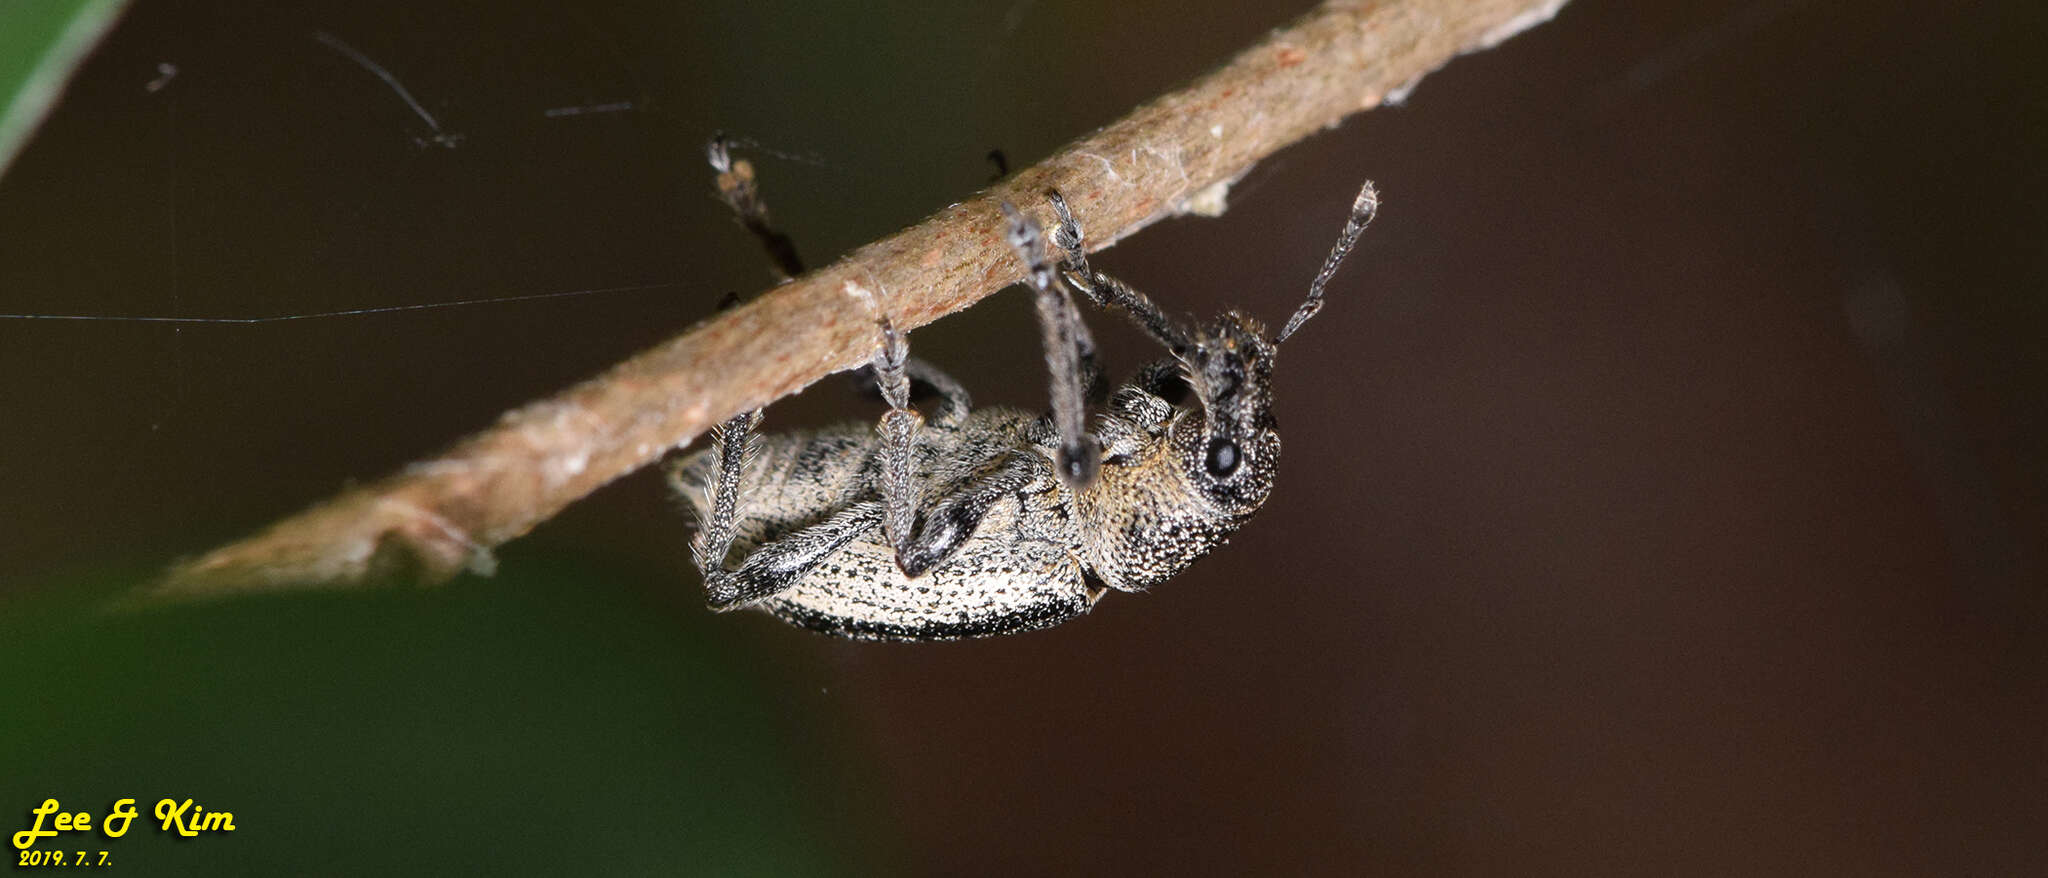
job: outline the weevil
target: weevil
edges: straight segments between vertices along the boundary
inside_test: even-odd
[[[878,349],[868,369],[889,410],[874,424],[758,437],[759,411],[739,415],[712,431],[712,447],[671,464],[668,479],[700,523],[692,549],[715,610],[757,607],[804,628],[853,638],[919,641],[991,636],[1045,628],[1086,613],[1109,591],[1138,592],[1165,581],[1223,543],[1263,505],[1272,490],[1281,444],[1272,409],[1272,371],[1278,348],[1322,307],[1324,288],[1377,210],[1378,192],[1367,182],[1303,302],[1276,335],[1238,309],[1197,325],[1169,314],[1137,290],[1089,265],[1081,226],[1058,192],[1046,193],[1058,221],[1049,249],[1040,225],[1006,203],[1009,242],[1027,268],[1026,283],[1035,294],[1052,379],[1051,410],[1043,415],[1002,407],[975,409],[961,385],[931,364],[909,357],[905,339],[875,301]],[[1084,409],[1097,376],[1093,345],[1069,292],[1123,314],[1168,351],[1114,391],[1090,430]],[[710,153],[725,197],[787,275],[801,273],[792,246],[768,225],[748,167],[715,139]],[[913,382],[937,397],[929,420],[910,404]]]

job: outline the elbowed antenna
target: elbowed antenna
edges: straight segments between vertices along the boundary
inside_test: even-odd
[[[1306,300],[1291,317],[1275,339],[1276,344],[1284,342],[1322,308],[1325,287],[1376,213],[1379,203],[1379,196],[1375,184],[1369,180],[1364,183],[1355,200],[1349,217],[1338,241],[1334,244],[1321,269],[1312,282]]]

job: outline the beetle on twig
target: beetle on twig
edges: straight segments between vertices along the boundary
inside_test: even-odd
[[[1378,208],[1377,191],[1367,182],[1305,299],[1276,336],[1240,310],[1195,325],[1169,315],[1142,293],[1089,266],[1079,223],[1057,191],[1047,195],[1059,219],[1050,248],[1038,223],[1005,203],[1010,242],[1027,267],[1026,281],[1036,294],[1052,383],[1051,412],[1041,415],[1000,407],[973,409],[962,386],[930,364],[908,357],[906,342],[873,294],[879,349],[869,368],[889,409],[874,428],[855,424],[807,432],[755,437],[759,411],[743,414],[714,429],[712,447],[670,465],[669,480],[701,522],[692,552],[715,610],[757,607],[812,630],[865,639],[934,640],[1004,634],[1047,627],[1085,613],[1109,590],[1138,591],[1166,580],[1227,540],[1264,503],[1271,491],[1280,445],[1272,410],[1271,374],[1278,347],[1321,308],[1325,286]],[[1169,352],[1108,395],[1105,410],[1089,430],[1085,404],[1099,385],[1092,344],[1068,290],[1098,306],[1121,311]],[[801,273],[792,246],[769,226],[748,164],[732,160],[723,138],[710,148],[721,192],[787,275]],[[910,404],[914,384],[939,397],[929,420]]]

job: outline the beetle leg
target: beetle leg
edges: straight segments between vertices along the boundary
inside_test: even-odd
[[[716,183],[720,196],[741,223],[761,244],[779,281],[786,281],[804,273],[804,266],[791,238],[772,225],[765,202],[762,198],[752,164],[744,159],[734,159],[731,154],[732,140],[722,133],[714,134],[706,149],[707,157],[716,174]]]
[[[971,400],[965,388],[949,375],[930,362],[917,358],[908,358],[902,363],[909,379],[928,388],[939,396],[931,421],[934,426],[956,427],[964,421],[971,409]]]
[[[971,410],[971,399],[964,386],[934,364],[915,356],[904,360],[904,369],[911,383],[911,401],[921,401],[934,396],[938,398],[928,422],[934,426],[956,427],[963,423]],[[884,399],[875,370],[871,362],[848,372],[855,393],[877,400]]]
[[[1052,419],[1059,436],[1058,469],[1060,479],[1075,490],[1092,483],[1099,467],[1100,451],[1096,438],[1086,432],[1086,369],[1083,358],[1092,359],[1093,344],[1063,281],[1050,263],[1041,227],[1009,203],[1001,205],[1009,222],[1008,239],[1026,266],[1026,282],[1035,290],[1051,384]]]
[[[947,559],[969,538],[994,502],[1026,484],[1034,476],[1027,458],[1014,454],[1005,456],[997,466],[923,510],[925,499],[915,471],[916,444],[925,421],[909,403],[909,379],[921,362],[908,358],[905,338],[884,315],[877,318],[883,342],[872,364],[882,396],[891,407],[876,427],[881,440],[878,451],[879,485],[885,508],[883,519],[885,536],[896,554],[897,567],[908,576],[917,577]],[[953,411],[962,419],[966,412],[965,393],[954,384],[955,393],[946,394],[950,402],[939,409],[940,423],[947,423]],[[951,379],[933,370],[919,378],[947,392],[933,377],[950,384]]]
[[[1191,344],[1188,332],[1172,317],[1146,296],[1118,279],[1092,269],[1086,258],[1084,233],[1067,203],[1057,190],[1048,192],[1048,197],[1060,221],[1053,234],[1053,242],[1062,251],[1059,270],[1065,281],[1080,292],[1096,306],[1121,310],[1139,327],[1170,351],[1178,355]]]
[[[924,422],[922,415],[910,406],[907,368],[907,343],[885,314],[876,318],[882,335],[882,343],[871,365],[884,400],[890,407],[876,426],[879,437],[880,489],[886,508],[884,527],[889,543],[900,550],[909,543],[920,499],[914,471],[914,455],[917,439]]]
[[[707,572],[706,577],[710,593],[709,604],[715,610],[728,610],[774,595],[797,583],[819,563],[876,525],[882,517],[882,505],[872,500],[850,505],[818,522],[782,536],[757,548],[736,570]]]
[[[750,453],[757,448],[751,432],[760,419],[760,410],[754,410],[737,416],[714,427],[712,433],[713,470],[708,480],[711,492],[709,511],[692,542],[692,558],[709,585],[716,575],[724,572],[724,564],[735,537],[742,481]]]
[[[996,502],[1019,491],[1044,471],[1033,466],[1030,453],[1007,454],[999,464],[934,504],[928,512],[917,518],[915,532],[904,542],[893,542],[898,566],[907,576],[916,577],[946,561],[967,541]]]

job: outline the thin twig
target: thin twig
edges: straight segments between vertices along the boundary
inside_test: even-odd
[[[825,375],[866,363],[876,343],[866,295],[883,304],[898,327],[913,328],[966,307],[1021,278],[1022,268],[1006,242],[999,204],[1008,200],[1052,222],[1044,192],[1061,190],[1101,247],[1158,219],[1219,201],[1220,191],[1265,156],[1406,89],[1457,55],[1489,46],[1551,17],[1565,0],[1384,0],[1380,2],[1329,2],[1183,90],[1159,98],[1012,177],[901,231],[731,309],[556,396],[509,412],[498,423],[437,456],[282,520],[261,533],[178,566],[151,589],[150,597],[191,596],[352,583],[398,575],[432,581],[492,569],[490,549],[527,532],[571,503],[732,416],[796,392]]]

